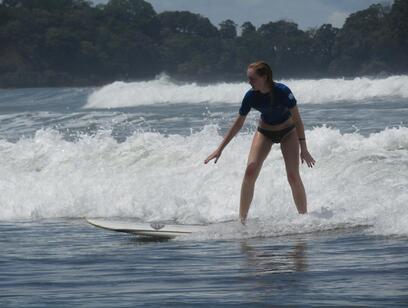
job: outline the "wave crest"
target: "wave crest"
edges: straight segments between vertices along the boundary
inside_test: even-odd
[[[88,98],[84,108],[111,108],[132,107],[144,105],[189,103],[187,104],[216,103],[239,104],[246,91],[251,87],[246,83],[220,83],[202,86],[195,83],[176,84],[167,75],[161,75],[154,80],[128,83],[117,81],[94,91]],[[349,80],[345,79],[291,80],[285,80],[281,81],[289,86],[300,103],[312,104],[327,103],[342,101],[359,101],[375,99],[398,98],[408,98],[408,76],[393,76],[381,79],[373,79],[362,77]]]

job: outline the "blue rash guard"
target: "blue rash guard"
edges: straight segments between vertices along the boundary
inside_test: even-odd
[[[246,116],[252,108],[253,108],[261,112],[261,119],[268,124],[273,125],[280,124],[286,121],[291,116],[290,109],[296,106],[297,101],[289,88],[285,85],[281,83],[275,83],[272,93],[272,101],[269,93],[263,94],[262,92],[251,89],[244,96],[239,112],[239,115]]]

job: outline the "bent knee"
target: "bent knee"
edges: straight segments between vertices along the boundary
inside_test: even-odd
[[[245,178],[249,180],[254,180],[257,178],[259,171],[261,167],[261,165],[256,163],[249,163],[246,168],[245,173]]]

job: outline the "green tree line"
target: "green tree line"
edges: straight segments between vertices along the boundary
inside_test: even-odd
[[[342,28],[336,28],[327,23],[320,27],[303,31],[294,22],[283,20],[263,24],[257,28],[249,21],[239,25],[228,19],[215,26],[204,16],[186,11],[168,11],[157,14],[150,3],[143,0],[110,0],[106,5],[96,5],[84,0],[0,0],[0,87],[61,86],[97,85],[117,80],[134,80],[149,79],[163,72],[178,80],[192,80],[200,82],[231,81],[244,80],[247,64],[262,58],[272,65],[276,78],[298,78],[347,77],[384,74],[408,74],[408,0],[395,0],[391,7],[378,4],[352,14],[347,18]]]

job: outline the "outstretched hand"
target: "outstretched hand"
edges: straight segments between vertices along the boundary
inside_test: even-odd
[[[221,155],[222,151],[221,151],[217,149],[216,151],[215,151],[209,156],[207,158],[204,162],[206,164],[210,161],[215,158],[215,162],[213,163],[217,163],[218,160]]]
[[[316,162],[315,161],[311,155],[307,150],[304,150],[300,153],[302,165],[305,161],[307,163],[308,167],[310,167],[312,168]]]

